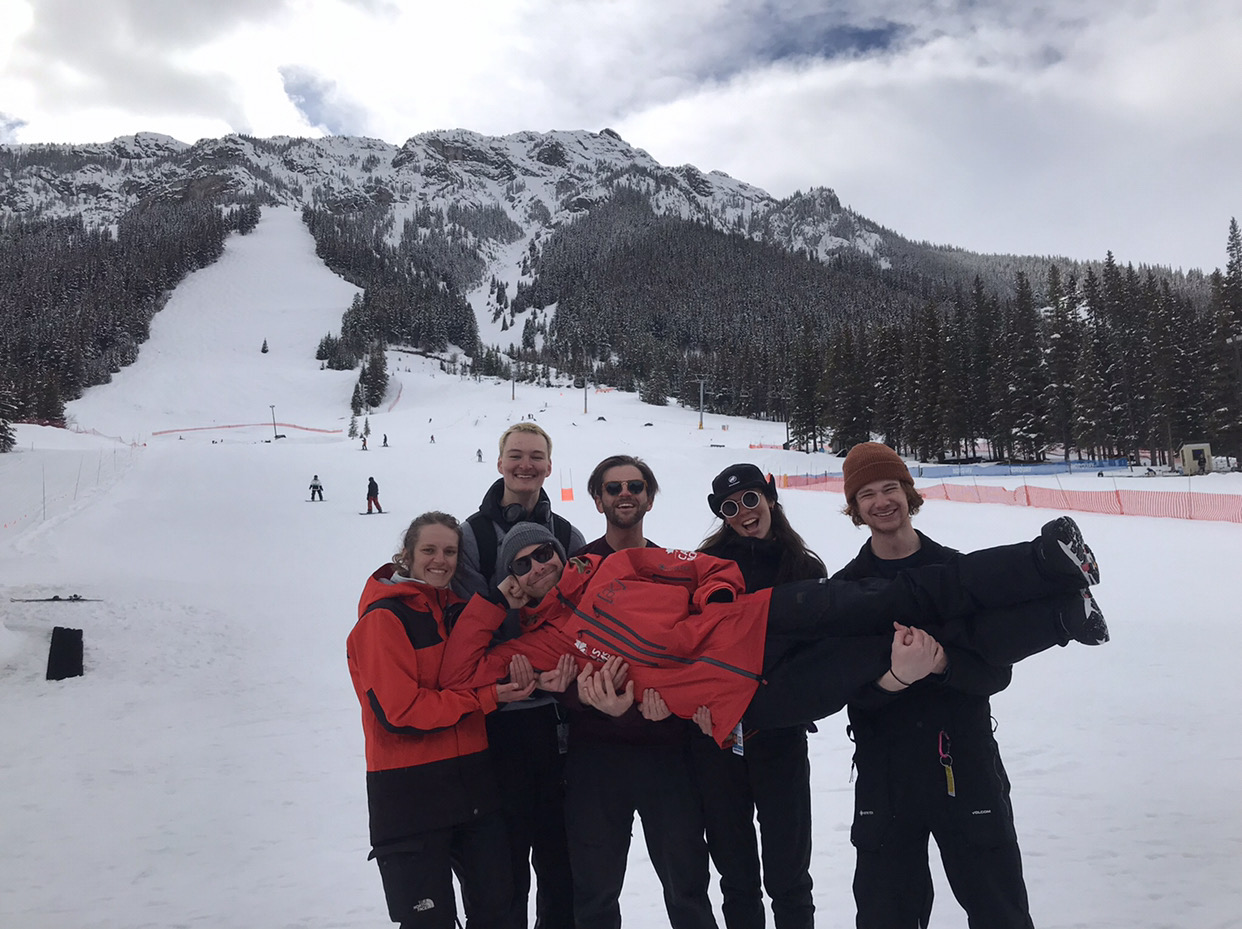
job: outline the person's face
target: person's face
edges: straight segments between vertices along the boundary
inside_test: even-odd
[[[531,599],[540,599],[554,587],[562,575],[564,565],[554,548],[550,558],[542,563],[531,557],[529,570],[520,575],[514,575],[517,579],[524,595]],[[523,547],[515,555],[513,561],[515,562],[539,550],[549,543],[539,543]]]
[[[855,495],[855,508],[864,524],[874,532],[886,533],[897,532],[910,524],[909,505],[904,487],[900,481],[889,479],[883,479],[866,484]]]
[[[546,442],[540,435],[525,432],[514,432],[507,437],[497,467],[504,480],[505,488],[511,492],[520,494],[538,492],[551,472],[551,463]]]
[[[439,524],[430,524],[422,527],[414,547],[407,554],[411,577],[437,588],[448,587],[457,567],[459,546],[458,535],[454,530]]]
[[[725,502],[732,501],[737,507],[737,513],[730,517],[722,517],[729,527],[740,536],[765,540],[771,533],[771,503],[761,490],[749,489],[736,492],[727,497]],[[754,507],[748,507],[745,503],[754,503]]]
[[[652,507],[649,488],[640,470],[633,465],[618,465],[603,472],[601,484],[602,489],[601,496],[595,499],[596,510],[604,515],[608,524],[619,529],[629,529],[641,523],[645,515]],[[643,487],[636,493],[629,488],[635,481]]]

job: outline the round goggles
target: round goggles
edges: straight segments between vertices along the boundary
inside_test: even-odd
[[[753,509],[759,505],[761,494],[754,490],[747,490],[740,497],[741,507],[734,499],[727,499],[719,505],[719,513],[723,518],[728,519],[736,517],[742,508]]]

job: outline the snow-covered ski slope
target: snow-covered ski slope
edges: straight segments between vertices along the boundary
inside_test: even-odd
[[[384,408],[371,415],[370,451],[344,436],[354,374],[320,370],[312,355],[319,337],[335,328],[354,291],[321,266],[295,214],[276,210],[249,237],[233,237],[221,262],[188,278],[159,316],[137,364],[69,406],[76,424],[122,440],[19,426],[20,449],[0,460],[0,926],[27,929],[167,927],[372,927],[387,924],[379,880],[367,849],[362,738],[343,651],[365,575],[391,555],[409,518],[433,506],[466,517],[495,476],[496,439],[507,424],[531,413],[555,438],[550,491],[559,509],[593,539],[603,528],[584,487],[594,462],[613,452],[637,453],[652,463],[663,487],[647,523],[649,537],[670,547],[693,547],[713,525],[705,503],[711,477],[726,464],[749,459],[772,471],[794,473],[840,462],[747,446],[784,439],[784,426],[709,416],[700,432],[697,411],[649,406],[616,392],[581,392],[461,380],[419,356],[391,353],[392,388]],[[1100,598],[1115,635],[1107,647],[1057,649],[1025,662],[992,705],[1009,774],[1034,918],[1043,929],[1215,929],[1242,926],[1242,739],[1236,722],[1242,702],[1242,618],[1236,584],[1242,525],[1088,515],[1079,519],[1102,562]],[[850,747],[839,715],[812,737],[817,925],[853,926]],[[1034,536],[1048,511],[930,502],[915,524],[946,544],[965,549]],[[865,538],[841,513],[838,494],[783,492],[792,521],[830,566],[843,565]],[[649,929],[667,926],[656,879],[637,835],[623,899],[626,926]],[[50,684],[43,679],[50,630],[56,623],[85,629],[86,676]],[[966,921],[938,869],[934,926],[961,929]],[[378,481],[388,519],[359,519],[369,475]],[[10,603],[9,599],[76,594],[99,603]],[[325,482],[325,503],[307,503],[313,473]],[[1219,476],[1211,489],[1242,491],[1242,484]],[[272,441],[271,405],[285,439]]]

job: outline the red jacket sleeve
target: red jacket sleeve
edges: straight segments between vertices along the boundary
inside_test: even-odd
[[[439,649],[418,650],[412,647],[401,622],[387,610],[379,609],[365,615],[352,633],[348,644],[349,660],[354,669],[359,690],[368,700],[383,726],[392,731],[406,730],[429,731],[451,727],[463,717],[475,711],[491,712],[497,707],[494,688],[466,689],[441,689],[427,684],[438,677],[437,668],[420,666],[439,653]]]
[[[565,650],[562,635],[546,624],[524,632],[515,638],[493,646],[492,639],[508,612],[479,595],[474,595],[460,615],[448,639],[440,672],[440,686],[448,688],[471,688],[494,684],[508,677],[509,660],[518,653],[527,656],[537,670],[550,670]]]

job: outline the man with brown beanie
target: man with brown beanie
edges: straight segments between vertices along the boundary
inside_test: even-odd
[[[929,837],[935,837],[947,878],[970,923],[992,929],[1030,929],[1032,924],[1009,796],[1009,783],[993,736],[989,696],[1007,687],[1012,669],[985,664],[972,653],[946,645],[947,668],[940,674],[932,674],[895,694],[872,685],[860,691],[848,706],[857,772],[854,821],[850,837],[858,852],[854,882],[858,929],[919,929],[928,925],[934,895],[928,860]],[[914,529],[911,519],[923,502],[904,461],[886,444],[867,442],[853,446],[844,461],[846,515],[872,533],[856,557],[835,575],[835,579],[893,578],[903,569],[950,562],[959,555]]]

